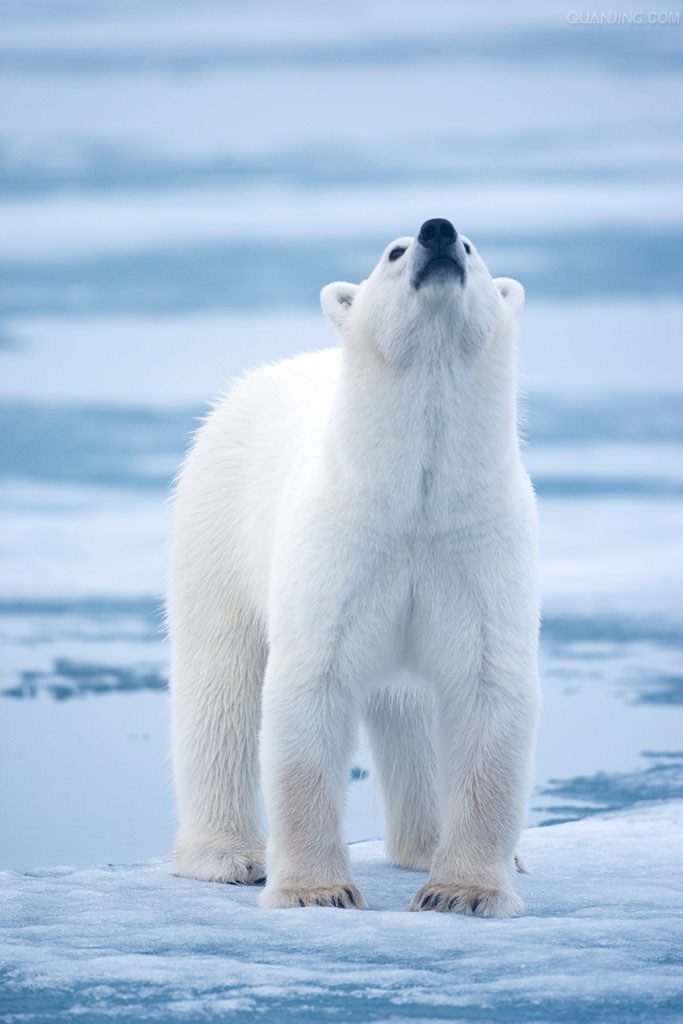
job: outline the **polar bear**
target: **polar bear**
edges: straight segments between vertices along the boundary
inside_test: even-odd
[[[357,729],[364,722],[382,786],[388,858],[396,865],[430,873],[409,909],[451,911],[490,917],[516,915],[523,906],[513,887],[515,847],[525,819],[539,701],[537,658],[539,616],[535,496],[521,461],[516,423],[515,334],[524,288],[509,278],[493,279],[473,245],[444,218],[426,220],[416,236],[391,241],[367,281],[326,285],[321,306],[340,337],[340,348],[306,354],[255,371],[236,384],[201,427],[179,475],[175,497],[168,613],[171,642],[172,741],[180,826],[174,852],[177,874],[215,881],[266,884],[260,898],[262,907],[366,906],[353,881],[341,821]],[[259,776],[269,823],[269,842],[264,853]]]

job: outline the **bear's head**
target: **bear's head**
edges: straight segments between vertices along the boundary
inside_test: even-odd
[[[361,348],[370,343],[386,362],[398,364],[411,362],[427,349],[440,353],[456,351],[468,354],[483,351],[494,338],[504,345],[513,337],[517,315],[524,304],[524,289],[517,281],[507,278],[493,278],[470,241],[458,233],[448,220],[438,218],[425,221],[416,237],[401,237],[390,243],[370,276],[359,285],[343,282],[329,284],[321,291],[321,302],[324,313],[337,330],[346,345]]]

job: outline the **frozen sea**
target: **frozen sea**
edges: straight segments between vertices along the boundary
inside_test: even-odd
[[[682,25],[570,25],[564,4],[348,3],[343,10],[307,2],[251,4],[0,0],[0,289],[0,883],[0,1018],[7,1024],[63,1020],[464,1021],[680,1021],[681,801],[683,797],[683,272]],[[318,291],[331,279],[361,280],[389,240],[443,215],[472,237],[494,273],[518,277],[528,289],[519,342],[527,464],[538,492],[542,530],[544,708],[525,850],[534,873],[521,881],[529,916],[513,923],[401,914],[419,878],[381,866],[382,812],[371,759],[361,743],[349,791],[347,830],[371,912],[258,912],[254,892],[173,879],[167,865],[174,824],[168,760],[167,648],[161,625],[170,480],[207,405],[246,367],[335,341],[318,308]]]

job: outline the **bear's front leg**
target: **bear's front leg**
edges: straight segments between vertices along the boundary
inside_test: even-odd
[[[356,702],[350,686],[345,685],[333,669],[311,673],[311,666],[282,657],[272,651],[265,679],[261,741],[262,782],[270,829],[267,851],[267,884],[259,902],[263,907],[276,908],[320,906],[365,908],[364,899],[352,881],[348,849],[342,834],[343,806],[356,733],[357,717]]]
[[[513,889],[515,848],[524,823],[530,786],[532,750],[538,709],[537,690],[533,676],[506,686],[482,675],[477,684],[465,698],[456,686],[441,695],[438,718],[438,742],[443,822],[440,840],[432,863],[429,880],[415,895],[409,909],[447,911],[486,917],[506,917],[519,915],[524,905]]]
[[[422,630],[424,667],[433,680],[437,699],[436,738],[441,816],[441,834],[427,881],[412,901],[409,909],[448,911],[486,917],[513,917],[522,911],[522,902],[513,889],[516,845],[525,822],[531,782],[533,750],[540,699],[537,669],[537,618],[534,600],[501,602],[499,610],[480,616],[472,605],[469,592],[460,588],[454,593],[443,592],[441,608],[445,613]]]

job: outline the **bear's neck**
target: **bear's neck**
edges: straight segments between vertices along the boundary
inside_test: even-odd
[[[433,524],[445,530],[454,519],[479,515],[477,510],[500,502],[513,487],[521,467],[516,418],[515,354],[510,347],[504,352],[491,348],[479,353],[463,353],[454,346],[447,359],[435,351],[404,366],[390,366],[377,354],[343,349],[339,378],[325,439],[326,463],[346,500],[353,502],[359,499],[379,515]]]

